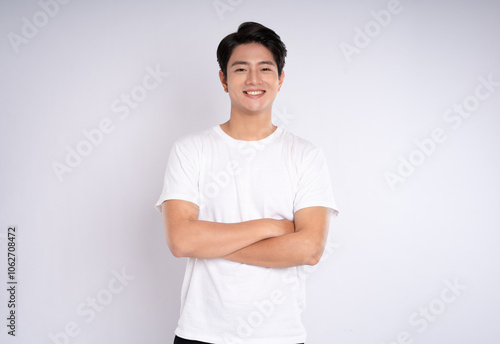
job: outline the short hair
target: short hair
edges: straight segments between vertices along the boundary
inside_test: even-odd
[[[278,72],[278,76],[280,76],[285,64],[285,59],[287,52],[285,45],[274,31],[256,22],[243,22],[238,28],[237,32],[232,33],[223,38],[217,49],[217,60],[221,70],[226,77],[227,75],[227,65],[235,47],[242,44],[253,43],[257,43],[266,47],[272,54],[277,65]]]

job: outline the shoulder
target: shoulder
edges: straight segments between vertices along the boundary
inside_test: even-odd
[[[211,128],[208,128],[185,134],[179,137],[175,140],[174,144],[178,144],[185,145],[194,143],[198,142],[202,142],[211,138],[211,132],[213,132],[213,127],[209,127]]]
[[[194,163],[201,160],[204,155],[204,151],[206,148],[211,146],[211,143],[214,139],[214,131],[213,127],[211,128],[205,129],[185,134],[177,138],[173,143],[170,150],[170,159],[176,159],[182,161],[189,161]]]
[[[188,149],[200,149],[210,141],[214,138],[213,131],[214,133],[214,127],[210,127],[205,129],[186,134],[181,136],[174,141],[173,147],[182,147]]]
[[[283,141],[285,145],[290,151],[294,156],[305,158],[306,156],[315,155],[319,154],[322,155],[322,149],[307,139],[290,132],[286,130],[282,129],[283,133]]]

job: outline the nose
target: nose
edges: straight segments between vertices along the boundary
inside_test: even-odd
[[[247,75],[247,78],[246,83],[248,85],[256,85],[261,83],[261,81],[257,70],[252,68],[253,69],[250,69]]]

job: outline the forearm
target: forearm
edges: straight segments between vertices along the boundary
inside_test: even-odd
[[[318,263],[324,251],[329,226],[330,216],[330,212],[328,208],[322,207],[310,207],[301,209],[295,213],[294,224],[295,232],[288,234],[260,241],[228,255],[222,258],[229,260],[252,265],[275,268],[283,268],[302,265],[314,265]]]
[[[223,257],[225,259],[246,264],[274,268],[284,268],[302,265],[314,265],[319,261],[324,249],[324,243],[315,241],[304,233],[298,232],[262,240]]]
[[[270,238],[278,234],[274,228],[270,219],[263,219],[236,223],[221,223],[195,220],[187,221],[181,224],[182,229],[170,234],[167,240],[173,254],[178,257],[213,258],[219,258],[264,239]]]
[[[209,259],[214,258],[220,258],[259,241],[265,239],[294,232],[294,223],[288,220],[260,219],[235,223],[222,223],[198,220],[198,206],[191,202],[180,200],[168,200],[162,203],[162,210],[167,243],[173,255],[177,257],[189,257]]]

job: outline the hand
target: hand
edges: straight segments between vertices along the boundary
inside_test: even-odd
[[[292,233],[296,232],[295,231],[295,229],[294,222],[286,219],[281,219],[283,220],[276,220],[278,224],[279,232],[280,234],[277,235],[284,235]]]

